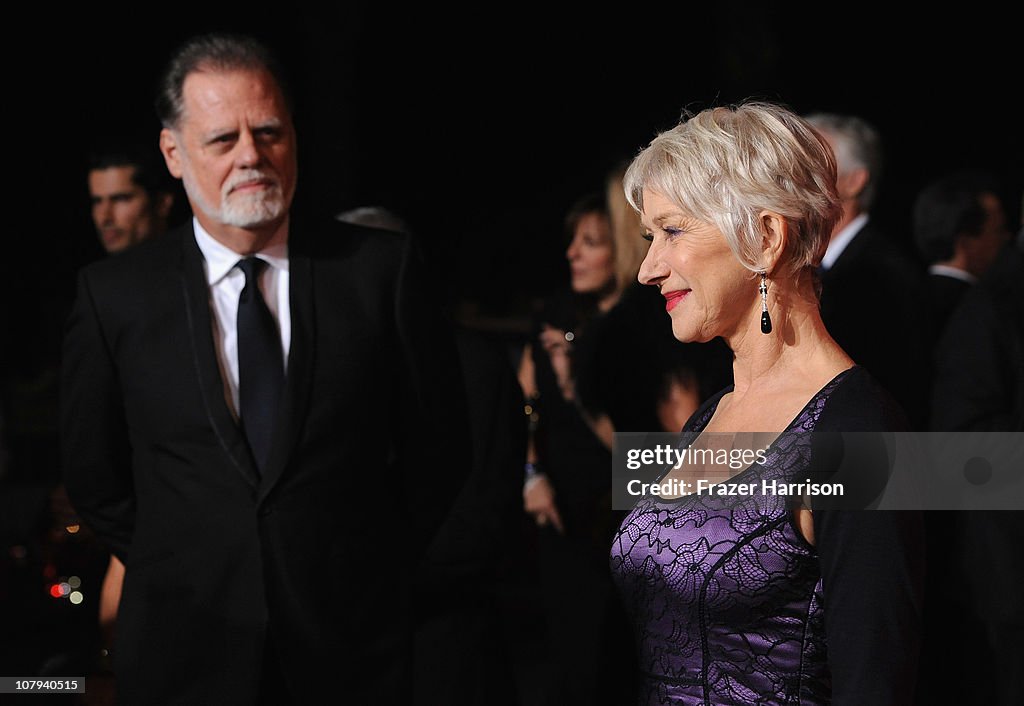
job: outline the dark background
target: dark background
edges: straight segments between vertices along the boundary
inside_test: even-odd
[[[560,220],[569,203],[583,191],[599,187],[606,171],[677,120],[681,111],[753,96],[781,101],[800,112],[819,110],[857,113],[876,124],[883,136],[888,161],[877,211],[896,237],[907,238],[912,195],[930,178],[958,166],[990,167],[1005,181],[1011,229],[1019,223],[1024,138],[1017,98],[1023,76],[1018,24],[989,2],[963,4],[938,17],[895,18],[894,5],[855,4],[838,12],[825,5],[714,3],[676,3],[668,13],[636,3],[574,9],[561,5],[502,4],[449,10],[433,4],[400,10],[389,3],[351,2],[313,10],[303,5],[143,9],[93,7],[71,10],[28,51],[10,57],[16,122],[6,137],[19,153],[14,210],[31,219],[6,241],[17,261],[13,282],[48,313],[30,318],[51,333],[78,266],[101,255],[90,223],[85,188],[85,157],[92,139],[106,132],[141,131],[156,143],[159,127],[151,110],[152,84],[171,49],[192,32],[223,28],[254,33],[279,51],[293,79],[300,150],[300,174],[296,208],[328,212],[370,203],[391,207],[406,216],[434,250],[438,291],[478,302],[484,315],[516,321],[526,313],[529,299],[561,283],[566,273]]]
[[[424,238],[433,261],[437,297],[475,303],[485,325],[522,336],[532,300],[562,283],[566,274],[561,219],[568,205],[583,192],[601,187],[606,171],[677,121],[681,111],[753,97],[781,101],[801,113],[820,110],[860,114],[880,128],[888,160],[876,213],[896,238],[908,239],[912,198],[924,183],[954,167],[990,168],[1003,180],[1010,227],[1018,228],[1024,180],[1024,124],[1018,107],[1023,67],[1018,21],[989,1],[909,12],[897,3],[814,4],[675,3],[668,12],[637,2],[572,9],[562,5],[489,4],[452,9],[423,4],[413,9],[362,1],[312,9],[310,5],[80,5],[68,10],[21,6],[6,25],[4,86],[7,226],[3,244],[2,367],[9,484],[1,491],[5,526],[24,527],[48,498],[35,491],[56,479],[56,374],[62,329],[78,267],[102,256],[91,221],[85,184],[88,148],[104,134],[143,133],[156,144],[159,127],[151,108],[154,82],[171,49],[194,32],[218,29],[251,32],[278,50],[291,74],[301,155],[296,208],[326,216],[365,203],[388,206],[406,217]],[[0,563],[0,615],[12,636],[31,636],[41,654],[89,625],[89,614],[43,594],[35,563],[61,564],[46,545]],[[32,664],[36,654],[14,638],[0,638],[0,672],[25,673],[9,660]]]

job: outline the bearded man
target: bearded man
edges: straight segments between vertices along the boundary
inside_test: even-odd
[[[195,37],[175,52],[164,75],[156,105],[161,120],[160,147],[170,173],[182,181],[194,216],[188,225],[82,269],[75,306],[67,324],[62,375],[62,448],[66,486],[78,514],[126,566],[113,658],[119,701],[132,704],[317,704],[325,692],[344,704],[409,704],[415,623],[425,610],[417,576],[422,557],[462,486],[469,468],[468,429],[453,330],[422,285],[422,264],[414,240],[406,235],[337,222],[301,223],[290,215],[297,175],[296,136],[283,71],[265,46],[247,37],[220,34]]]

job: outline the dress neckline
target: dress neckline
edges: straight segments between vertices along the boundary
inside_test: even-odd
[[[800,420],[805,414],[825,393],[830,391],[851,373],[861,367],[858,363],[854,363],[851,367],[844,369],[838,373],[809,398],[792,419],[764,450],[766,456],[777,444]],[[713,415],[722,397],[734,389],[734,385],[730,384],[724,388],[712,398],[708,402],[702,413],[703,422],[700,427],[692,430],[684,430],[679,443],[681,443],[686,434],[693,434],[687,446],[691,445],[700,437]],[[673,498],[664,498],[659,495],[650,495],[655,501],[663,503],[675,503],[694,496],[690,495],[683,495]],[[751,471],[755,464],[751,464],[722,482],[732,482]],[[660,483],[672,471],[671,466],[666,472],[657,478],[656,483]]]

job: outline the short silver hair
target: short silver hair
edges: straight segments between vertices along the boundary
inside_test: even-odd
[[[806,114],[805,119],[828,139],[836,157],[838,174],[845,174],[855,169],[865,169],[869,177],[864,187],[857,197],[857,201],[862,211],[869,211],[873,205],[878,192],[878,184],[881,178],[884,161],[880,134],[874,126],[866,120],[858,116],[823,112]]]
[[[754,272],[762,269],[764,229],[759,215],[766,209],[780,214],[787,220],[789,239],[783,262],[794,271],[820,262],[842,208],[836,190],[836,160],[829,145],[807,121],[780,105],[759,101],[749,101],[732,106],[711,108],[686,116],[678,125],[657,135],[634,159],[625,173],[624,190],[631,205],[642,213],[644,189],[658,193],[695,218],[718,227],[739,261]]]

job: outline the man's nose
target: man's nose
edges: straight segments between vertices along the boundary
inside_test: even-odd
[[[244,167],[249,167],[256,166],[261,160],[261,154],[254,135],[248,130],[243,130],[236,145],[236,150],[235,161],[237,166]]]
[[[93,216],[96,223],[102,225],[110,223],[113,221],[113,212],[112,203],[108,200],[103,200],[94,204],[93,209]]]

